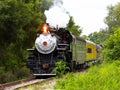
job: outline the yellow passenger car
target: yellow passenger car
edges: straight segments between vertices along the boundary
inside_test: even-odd
[[[92,61],[97,59],[97,50],[96,52],[97,47],[96,49],[96,44],[90,41],[86,40],[86,61]]]

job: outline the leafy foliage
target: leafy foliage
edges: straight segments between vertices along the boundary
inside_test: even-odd
[[[109,6],[108,9],[109,12],[107,17],[105,18],[105,22],[108,26],[108,29],[109,33],[113,33],[113,29],[116,28],[120,27],[120,22],[119,24],[120,20],[120,3],[116,4],[118,5],[113,6]]]
[[[98,32],[94,32],[88,35],[88,40],[92,41],[96,43],[101,43],[102,44],[109,36],[108,31],[103,29],[102,29]],[[103,36],[104,36],[104,37],[103,38]]]
[[[104,49],[105,56],[107,60],[116,60],[120,59],[120,28],[119,28],[115,29],[115,30],[114,34],[109,37],[105,43],[105,51]]]
[[[67,72],[65,71],[67,71],[71,68],[68,67],[66,62],[62,60],[61,60],[55,63],[55,65],[56,66],[53,70],[52,73],[56,73],[61,76]]]
[[[108,25],[108,29],[109,35],[110,37],[106,40],[104,44],[105,44],[104,55],[105,55],[105,59],[109,61],[113,60],[117,60],[120,59],[120,51],[119,53],[120,49],[120,22],[119,24],[120,20],[120,3],[116,4],[118,5],[113,6],[109,6],[108,8],[109,12],[108,15],[105,20],[107,20],[104,22]]]
[[[51,5],[53,5],[53,1],[55,0],[41,0],[40,5],[40,10],[44,13],[45,10],[48,10]]]
[[[79,36],[80,36],[80,35],[82,31],[83,30],[79,27],[81,26],[75,25],[72,15],[71,17],[70,15],[70,19],[68,25],[67,23],[67,28],[71,33],[72,31],[72,34]]]

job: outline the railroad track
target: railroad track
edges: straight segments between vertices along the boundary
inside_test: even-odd
[[[0,90],[13,90],[25,87],[36,84],[39,84],[37,83],[41,84],[48,81],[52,80],[54,78],[40,79],[35,79],[35,77],[31,77],[26,79],[25,79],[13,82],[9,83],[3,84],[0,85]]]

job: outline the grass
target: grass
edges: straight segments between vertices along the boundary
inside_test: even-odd
[[[115,61],[114,63],[110,63],[102,64],[98,66],[94,66],[89,69],[88,70],[86,73],[70,73],[61,78],[62,79],[57,80],[57,82],[54,88],[54,89],[73,90],[120,90],[120,63],[119,61]]]

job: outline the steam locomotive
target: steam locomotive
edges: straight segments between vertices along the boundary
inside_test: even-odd
[[[64,29],[65,28],[58,28],[60,29],[54,28],[50,28],[48,24],[44,24],[42,27],[41,32],[37,37],[35,41],[35,48],[29,49],[28,48],[29,54],[30,52],[27,62],[28,69],[29,67],[31,71],[32,70],[35,76],[44,75],[56,75],[51,73],[54,67],[55,67],[55,63],[60,60],[65,60],[63,61],[71,62],[72,58],[72,51],[69,49],[71,48],[72,36],[69,31]]]
[[[100,47],[94,43],[89,41],[87,41],[79,37],[73,35],[67,30],[64,29],[66,28],[53,28],[48,25],[49,24],[44,24],[42,27],[41,32],[37,37],[35,41],[35,48],[29,49],[28,48],[29,54],[29,56],[27,60],[27,67],[33,72],[35,76],[55,75],[56,75],[55,73],[51,73],[52,71],[55,67],[55,63],[59,61],[60,60],[64,60],[71,69],[72,70],[78,68],[82,66],[82,67],[86,67],[90,61],[95,62],[97,58],[97,57],[100,53]]]

